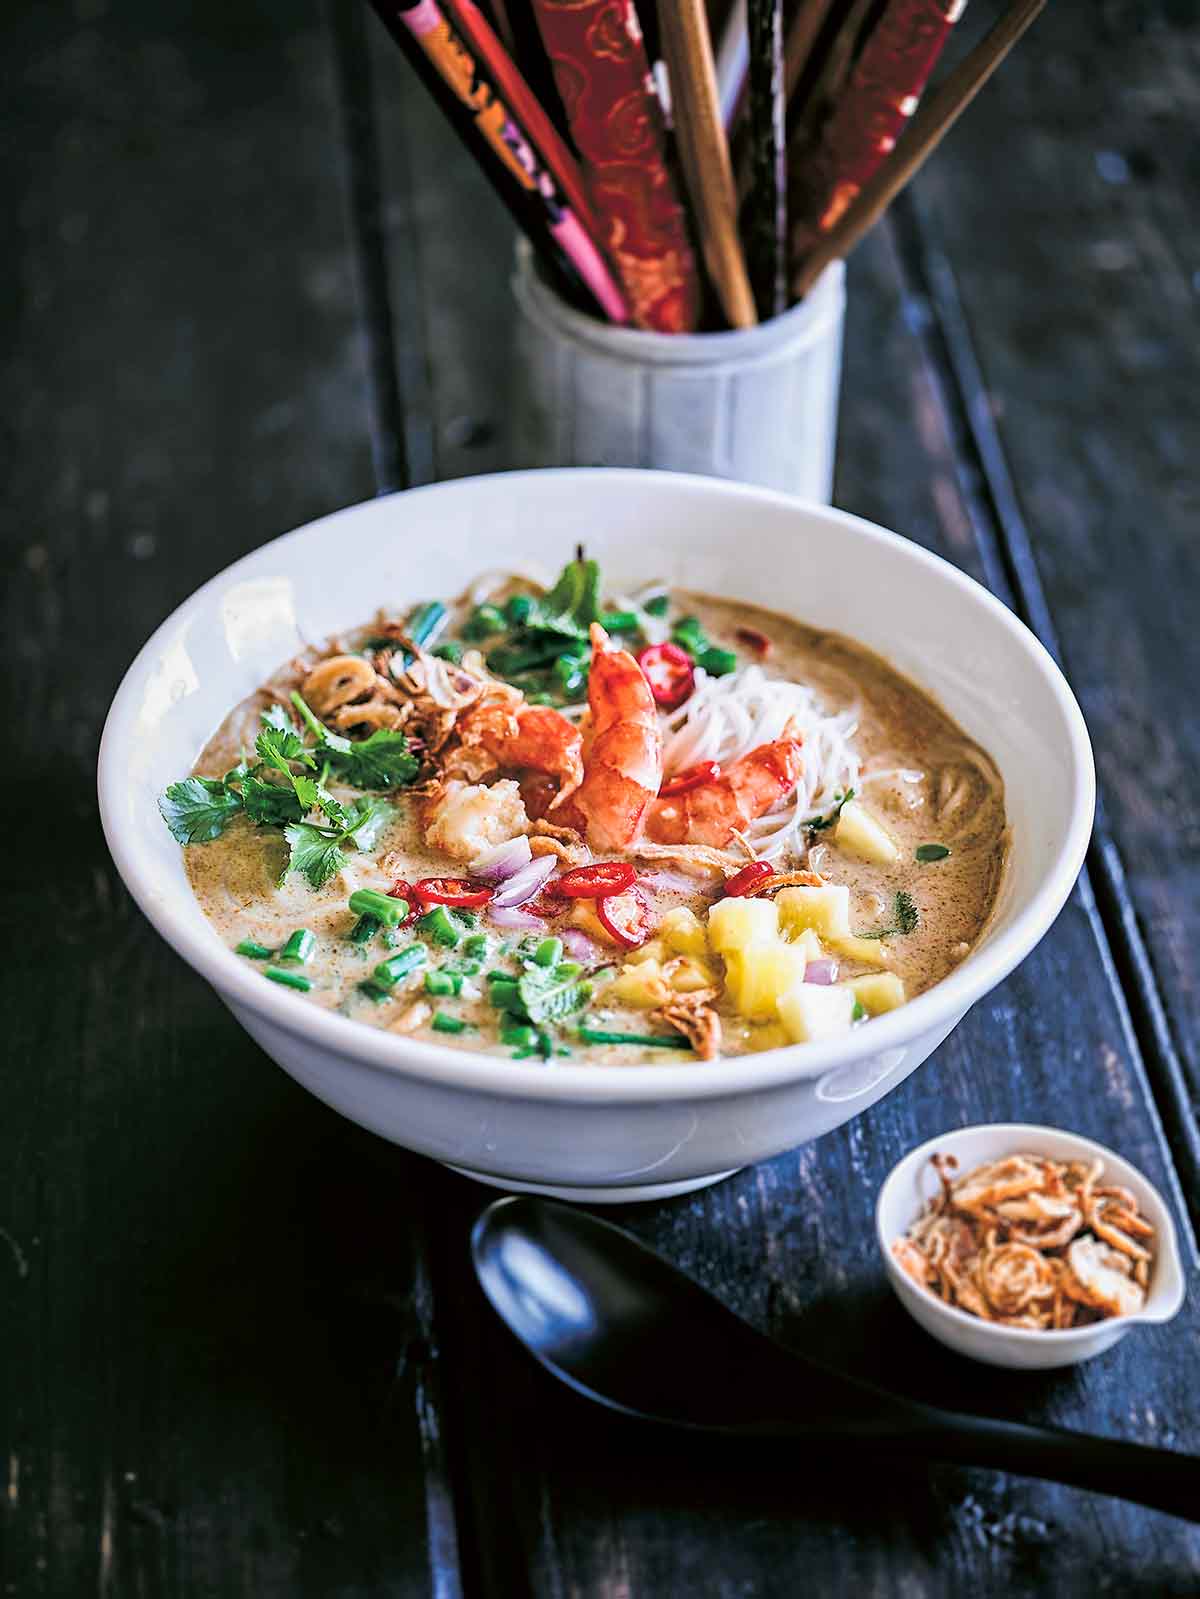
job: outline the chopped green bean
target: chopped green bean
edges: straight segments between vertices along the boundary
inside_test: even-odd
[[[642,607],[649,615],[660,618],[665,617],[669,609],[669,595],[664,592],[646,599]]]
[[[444,905],[437,905],[420,919],[416,925],[419,933],[445,948],[457,948],[461,940],[461,931]]]
[[[597,1044],[630,1045],[686,1050],[690,1050],[693,1046],[681,1035],[646,1035],[598,1029],[580,1025],[575,1032],[582,1042]]]
[[[356,914],[373,916],[381,925],[396,926],[409,915],[409,907],[406,901],[371,890],[358,890],[350,895],[349,908]]]
[[[711,675],[717,677],[728,675],[736,670],[738,662],[735,652],[717,647],[708,647],[697,656],[697,664]]]
[[[306,964],[316,947],[316,940],[311,931],[302,928],[293,931],[278,953],[279,962]]]
[[[269,959],[274,954],[273,950],[253,940],[243,940],[235,948],[235,952],[247,958],[258,960]]]
[[[266,967],[264,976],[277,983],[305,992],[309,991],[313,985],[309,979],[298,973],[281,969],[277,967]]]
[[[555,976],[556,980],[565,982],[573,979],[581,975],[584,969],[581,963],[573,961],[564,961],[555,965]]]
[[[418,943],[411,945],[377,965],[372,974],[373,981],[381,987],[390,988],[426,964],[428,955],[424,945]]]
[[[371,980],[364,980],[356,985],[357,991],[377,1005],[386,1002],[391,996],[387,988],[381,987],[375,982]]]
[[[610,633],[621,633],[637,631],[640,625],[639,616],[633,611],[618,611],[603,614],[600,619],[601,625]]]
[[[502,612],[496,606],[486,603],[478,606],[462,630],[465,639],[476,641],[508,631],[508,624]]]
[[[458,995],[461,991],[463,980],[460,975],[440,970],[426,972],[424,983],[425,993],[443,997]]]
[[[563,952],[563,945],[562,940],[556,937],[548,937],[541,940],[534,949],[532,959],[538,966],[549,967],[556,966],[561,960]]]
[[[538,1031],[529,1025],[514,1022],[503,1024],[500,1029],[500,1039],[503,1044],[523,1050],[534,1051],[538,1045]]]
[[[462,950],[465,957],[482,960],[487,958],[489,942],[488,937],[485,933],[478,933],[470,935],[463,943]]]
[[[464,653],[463,645],[459,642],[454,640],[448,640],[438,645],[433,649],[432,654],[437,657],[456,665],[461,663]]]
[[[358,945],[368,944],[380,929],[381,924],[375,916],[365,914],[358,917],[349,935],[350,941]]]
[[[431,1025],[433,1030],[449,1034],[458,1034],[475,1030],[472,1025],[460,1019],[443,1012],[437,1012],[433,1017]]]
[[[441,970],[463,977],[471,977],[478,976],[482,970],[482,964],[478,961],[456,959],[443,963]]]
[[[535,602],[532,596],[525,594],[517,594],[510,597],[504,606],[504,613],[509,622],[515,627],[524,626],[529,619],[535,607]]]

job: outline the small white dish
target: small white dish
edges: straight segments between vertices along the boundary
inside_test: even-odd
[[[997,1123],[969,1127],[941,1134],[913,1150],[894,1167],[881,1188],[876,1207],[877,1239],[889,1280],[903,1306],[929,1334],[954,1351],[987,1364],[1018,1369],[1045,1369],[1078,1363],[1104,1352],[1139,1324],[1165,1323],[1176,1315],[1184,1302],[1184,1276],[1175,1227],[1164,1199],[1145,1177],[1115,1152],[1075,1133],[1037,1124]],[[948,1305],[915,1283],[901,1268],[890,1250],[937,1192],[940,1183],[930,1158],[936,1153],[954,1156],[962,1175],[987,1161],[1026,1152],[1060,1160],[1100,1158],[1104,1163],[1104,1181],[1127,1186],[1137,1198],[1140,1210],[1156,1229],[1156,1257],[1145,1305],[1138,1314],[1104,1320],[1084,1327],[1047,1332],[992,1324]]]

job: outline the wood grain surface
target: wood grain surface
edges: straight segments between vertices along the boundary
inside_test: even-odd
[[[1200,1529],[1170,1518],[1049,1485],[956,1468],[904,1471],[774,1449],[715,1450],[618,1423],[549,1383],[490,1317],[467,1270],[466,1233],[487,1192],[341,1122],[280,1074],[134,911],[104,850],[93,799],[95,741],[120,673],[152,627],[204,577],[279,530],[388,486],[503,466],[508,432],[507,222],[376,28],[305,0],[209,10],[56,2],[2,17],[12,138],[0,147],[14,239],[4,258],[4,620],[21,687],[10,699],[19,777],[43,808],[8,869],[15,935],[2,970],[9,1031],[0,1101],[0,1592],[24,1595],[191,1596],[611,1596],[1195,1594],[1200,1587]],[[1045,942],[896,1093],[837,1133],[689,1199],[627,1210],[623,1222],[785,1343],[939,1401],[1200,1451],[1200,1282],[1175,1324],[1139,1331],[1088,1367],[1024,1377],[972,1367],[927,1341],[891,1299],[872,1251],[869,1213],[883,1173],[912,1144],[952,1125],[1003,1118],[1057,1121],[1118,1147],[1167,1191],[1192,1246],[1198,1055],[1195,557],[1195,286],[1189,281],[1197,148],[1188,135],[1200,64],[1187,7],[1098,5],[1093,28],[1055,6],[926,169],[913,204],[865,243],[852,266],[837,502],[904,532],[992,585],[1058,645],[1096,740],[1105,815],[1091,869]]]

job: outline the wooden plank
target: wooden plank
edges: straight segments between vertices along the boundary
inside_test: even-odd
[[[458,1590],[436,1397],[438,1378],[416,1164],[331,1116],[267,1062],[208,990],[169,953],[123,895],[96,824],[92,773],[101,720],[121,672],[150,629],[202,579],[267,536],[373,492],[357,299],[347,251],[329,41],[318,5],[272,0],[195,19],[133,0],[119,8],[61,3],[6,10],[1,24],[10,84],[0,162],[16,229],[3,256],[6,424],[4,633],[23,679],[9,703],[7,745],[38,821],[8,862],[11,925],[21,933],[2,968],[8,1024],[0,1140],[0,1415],[5,1593],[54,1595],[454,1595]]]
[[[1137,9],[1101,8],[1085,30],[1065,8],[1051,8],[918,184],[923,247],[935,263],[947,252],[983,374],[973,383],[969,358],[956,360],[981,437],[996,443],[988,470],[1012,570],[1033,613],[1044,595],[1096,745],[1103,808],[1093,858],[1097,887],[1194,1215],[1200,1217],[1200,956],[1200,807],[1190,775],[1200,755],[1200,726],[1192,706],[1200,652],[1193,616],[1197,360],[1194,341],[1180,335],[1194,315],[1196,285],[1186,265],[1197,241],[1194,208],[1185,203],[1200,173],[1194,128],[1200,42],[1187,12],[1157,1]],[[1018,492],[1004,493],[1009,468]]]
[[[1158,1592],[1187,1592],[1200,1577],[1200,1536],[1182,1522],[1042,1484],[947,1468],[892,1476],[803,1460],[796,1451],[717,1453],[698,1444],[640,1434],[558,1389],[517,1351],[483,1306],[466,1268],[466,1232],[487,1191],[437,1176],[435,1211],[444,1218],[438,1315],[447,1362],[460,1376],[447,1418],[471,1468],[463,1476],[465,1568],[482,1594],[556,1594],[769,1593],[801,1591],[1091,1593],[1099,1569],[1119,1592],[1145,1580]],[[1176,1197],[1178,1191],[1086,883],[1037,953],[972,1013],[923,1070],[867,1115],[829,1138],[690,1199],[623,1212],[621,1219],[766,1329],[841,1366],[945,1401],[1181,1447],[1200,1444],[1200,1411],[1180,1372],[1200,1325],[1194,1306],[1173,1327],[1134,1337],[1094,1366],[1040,1379],[990,1373],[945,1355],[910,1324],[885,1287],[869,1230],[872,1199],[889,1166],[911,1145],[941,1129],[979,1120],[1036,1119],[1072,1126],[1119,1147]],[[1002,551],[979,538],[937,374],[923,359],[921,322],[929,307],[905,294],[899,264],[887,234],[869,244],[853,267],[838,503],[896,527],[981,577],[1004,583]],[[457,308],[464,324],[496,322],[499,298]]]

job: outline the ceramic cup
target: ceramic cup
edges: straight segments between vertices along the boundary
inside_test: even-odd
[[[519,241],[513,287],[519,314],[514,383],[516,462],[520,466],[635,466],[719,476],[789,492],[819,503],[830,503],[832,486],[845,297],[843,263],[832,264],[803,302],[776,319],[747,330],[673,336],[608,325],[569,306],[546,282],[526,241]]]

